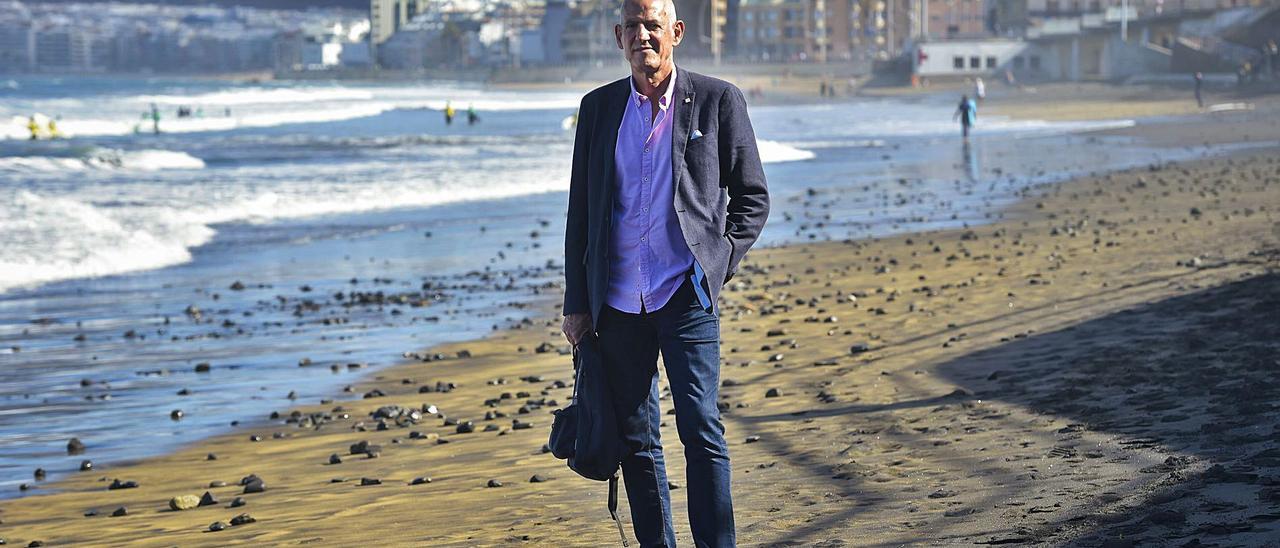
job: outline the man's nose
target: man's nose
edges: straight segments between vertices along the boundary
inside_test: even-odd
[[[650,38],[650,33],[646,27],[642,25],[639,29],[637,36],[638,40],[646,41]]]

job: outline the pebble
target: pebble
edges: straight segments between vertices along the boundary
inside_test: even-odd
[[[206,455],[206,460],[212,461],[218,459],[218,456],[214,453],[210,453]]]
[[[242,513],[234,517],[230,520],[230,526],[238,526],[253,523],[258,521],[250,515],[246,513]]]
[[[126,507],[122,506],[112,512],[111,517],[117,517],[124,516],[128,515],[128,511]]]
[[[126,481],[122,481],[116,478],[108,488],[110,490],[114,490],[123,489],[136,488],[140,485],[135,481],[130,480]]]
[[[215,522],[210,525],[208,529],[211,532],[218,532],[227,529],[227,524],[220,522]]]
[[[215,496],[210,492],[206,491],[202,496],[197,505],[201,507],[206,506],[217,505],[219,502]]]
[[[781,392],[776,388],[770,388],[765,395],[766,398],[772,398],[781,396]]]
[[[85,444],[81,442],[78,438],[71,438],[67,444],[67,453],[71,455],[82,453],[86,450]]]
[[[223,487],[227,486],[227,482],[219,480],[213,480],[208,485],[209,488],[216,488]]]
[[[230,508],[234,508],[243,506],[247,504],[247,501],[241,497],[236,497],[229,505]]]
[[[182,419],[186,415],[183,411],[179,409],[174,409],[176,410],[171,411],[170,416],[171,420],[178,421]]]
[[[380,485],[382,484],[381,480],[376,478],[370,478],[364,477],[366,478],[361,478],[360,483],[361,486],[365,486]]]
[[[492,488],[501,487],[504,485],[498,480],[494,479],[490,479],[487,483],[487,487]]]
[[[330,455],[328,462],[331,465],[341,464],[342,460],[340,456],[336,453]]]
[[[456,428],[456,432],[460,434],[471,433],[475,431],[474,425],[472,421],[463,421],[458,424]]]
[[[84,460],[80,463],[79,470],[82,471],[87,471],[92,470],[93,464],[91,460]]]
[[[550,480],[550,478],[546,476],[539,474],[534,474],[529,480],[530,483],[540,483],[545,482]]]
[[[182,511],[195,508],[201,505],[201,499],[193,495],[182,495],[171,498],[168,504],[169,508],[174,511]]]
[[[747,444],[754,443],[760,441],[760,436],[756,435],[752,435],[754,436],[749,436],[745,439],[745,443],[749,443]]]
[[[410,485],[417,485],[430,483],[432,482],[432,478],[424,476],[425,477],[418,477],[413,479],[410,483]]]

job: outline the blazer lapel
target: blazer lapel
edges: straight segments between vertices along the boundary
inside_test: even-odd
[[[618,134],[625,110],[628,106],[630,87],[628,77],[615,82],[606,99],[602,120],[600,146],[596,149],[601,156],[604,171],[598,180],[603,186],[599,195],[603,197],[601,205],[601,214],[606,216],[605,226],[611,228],[614,187],[616,183],[616,174],[615,157]]]
[[[684,166],[684,156],[690,133],[693,117],[695,92],[688,72],[677,67],[676,89],[671,99],[676,102],[671,109],[674,114],[672,137],[672,178],[673,186],[678,188],[681,182],[681,176]]]

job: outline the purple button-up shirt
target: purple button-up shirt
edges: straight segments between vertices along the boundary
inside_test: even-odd
[[[610,280],[606,301],[609,306],[626,313],[654,312],[663,307],[677,290],[695,260],[685,241],[674,210],[674,189],[672,163],[673,97],[677,72],[673,71],[666,91],[659,101],[659,113],[654,117],[649,99],[635,90],[634,80],[631,81],[631,95],[619,129],[615,155],[615,195],[610,243]]]

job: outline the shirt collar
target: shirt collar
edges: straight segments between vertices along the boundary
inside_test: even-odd
[[[676,81],[678,70],[673,69],[668,86],[665,92],[659,99],[659,106],[661,110],[665,110],[670,106],[676,85]],[[634,76],[628,78],[631,88],[633,104],[638,108],[643,106],[648,102],[648,97],[638,92],[635,86]]]

